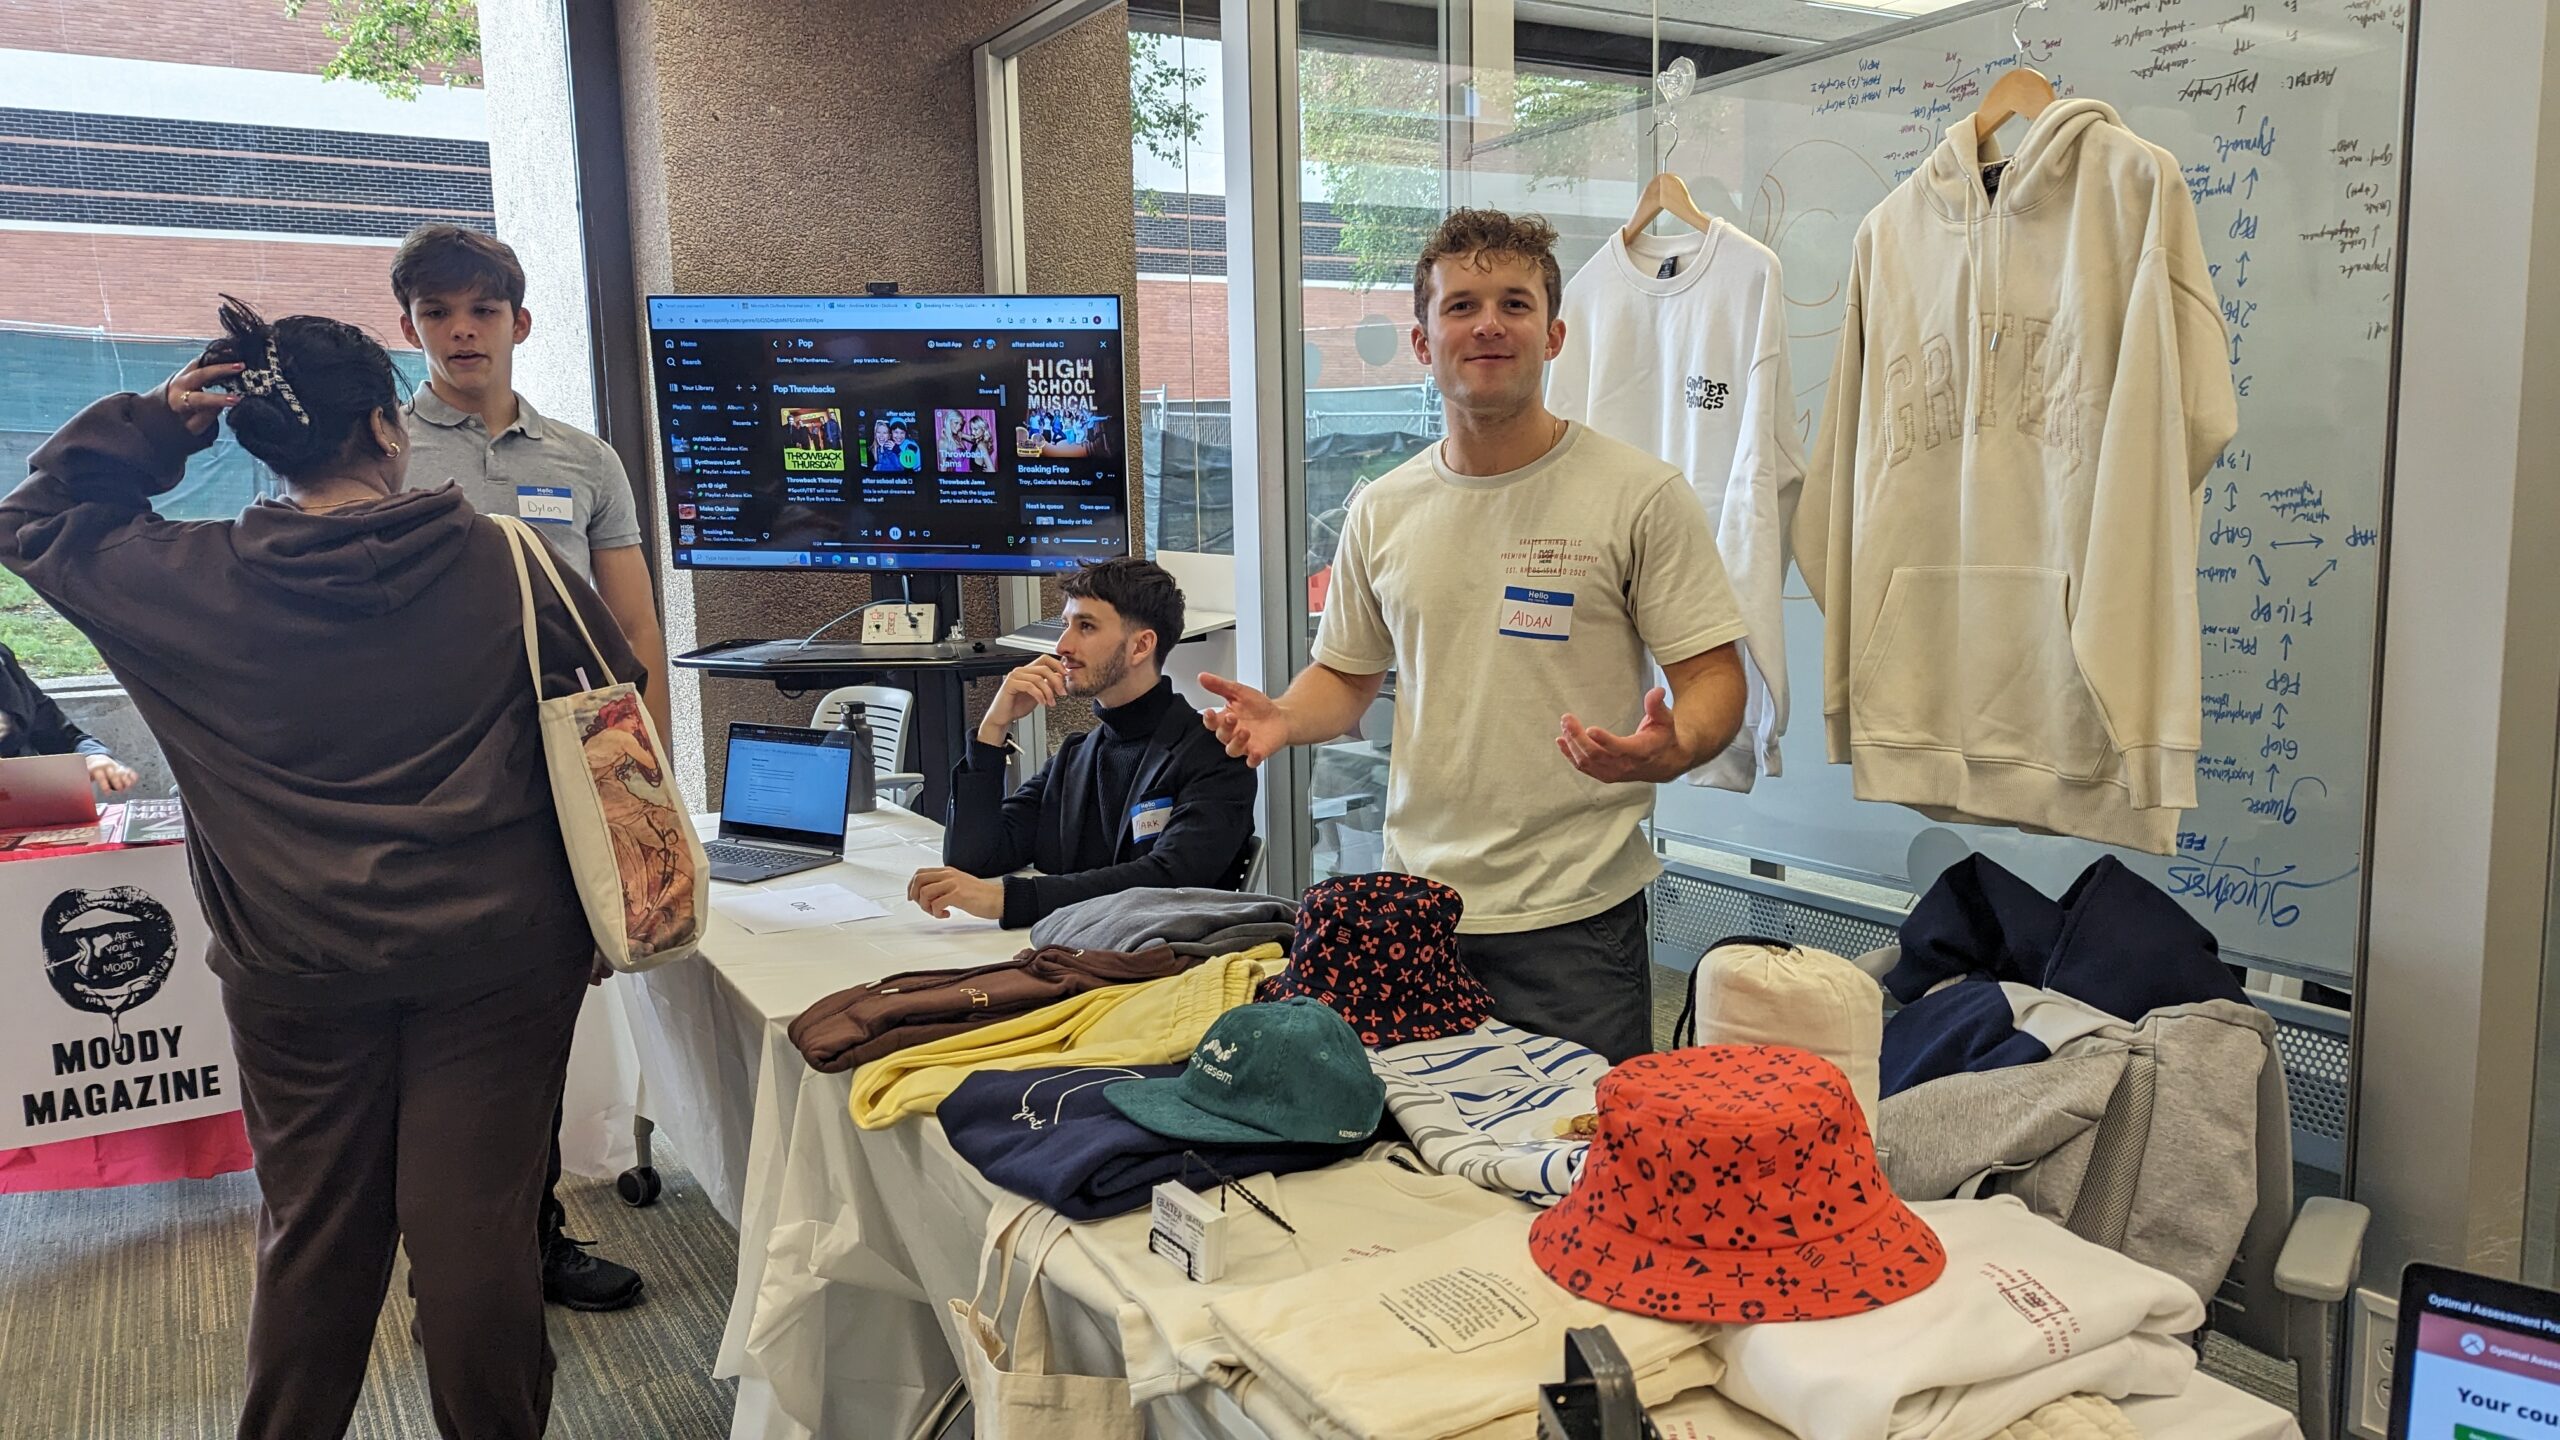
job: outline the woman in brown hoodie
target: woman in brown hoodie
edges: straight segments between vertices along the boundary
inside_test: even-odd
[[[30,478],[0,502],[0,560],[89,636],[160,742],[186,802],[193,883],[209,920],[263,1198],[243,1440],[342,1436],[352,1414],[398,1240],[410,1253],[436,1422],[447,1438],[534,1440],[546,1427],[552,1379],[535,1242],[553,1115],[592,949],[545,778],[509,539],[452,489],[408,492],[398,377],[383,349],[351,325],[303,315],[268,324],[234,301],[203,360],[148,395],[112,395],[86,408],[33,455]],[[283,479],[285,493],[224,522],[169,522],[151,510],[226,415],[236,440]],[[587,655],[567,608],[545,588],[537,593],[546,694],[569,689]],[[619,677],[640,670],[601,602],[571,575],[572,597]]]

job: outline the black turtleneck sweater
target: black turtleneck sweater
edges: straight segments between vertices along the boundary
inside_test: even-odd
[[[1005,876],[1004,927],[1023,928],[1068,903],[1135,888],[1238,885],[1237,863],[1251,834],[1256,778],[1242,760],[1226,754],[1191,706],[1161,677],[1153,689],[1122,707],[1096,707],[1097,729],[1066,740],[1050,764],[1008,797],[1002,790],[1006,749],[973,741],[954,774],[946,820],[945,863],[981,877]],[[1009,874],[1029,864],[1038,875]]]

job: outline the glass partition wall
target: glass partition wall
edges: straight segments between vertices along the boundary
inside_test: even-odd
[[[1260,165],[1279,169],[1289,245],[1256,254],[1231,231],[1230,283],[1286,287],[1257,313],[1287,317],[1286,338],[1251,347],[1288,436],[1237,465],[1237,511],[1259,508],[1260,561],[1282,594],[1257,617],[1277,682],[1306,662],[1343,516],[1361,487],[1439,438],[1439,398],[1411,346],[1413,257],[1441,215],[1463,204],[1539,213],[1557,226],[1567,276],[1600,256],[1657,173],[1678,175],[1705,214],[1771,248],[1782,264],[1793,393],[1781,398],[1796,443],[1810,450],[1837,347],[1856,228],[2011,68],[2032,64],[2065,96],[2099,99],[2181,166],[2211,269],[2242,426],[2203,488],[2196,577],[2206,679],[2199,798],[2166,857],[2007,829],[1949,824],[1853,796],[1848,767],[1825,764],[1822,617],[1792,570],[1785,581],[1783,662],[1794,696],[1779,767],[1745,794],[1681,783],[1661,787],[1654,833],[1677,878],[1756,930],[1792,917],[1840,947],[1884,932],[1952,860],[1981,852],[2053,895],[2101,855],[2114,855],[2184,903],[2282,1022],[2306,1180],[2334,1189],[2345,1151],[2347,1020],[2359,952],[2393,349],[2408,13],[2375,0],[2299,0],[2212,16],[2075,0],[2045,6],[1757,0],[1662,4],[1279,0],[1279,15],[1229,0],[1221,38],[1264,53],[1221,61],[1234,126],[1237,76],[1280,72],[1275,113],[1288,132],[1227,158],[1231,193]],[[1393,685],[1356,736],[1318,750],[1271,802],[1298,830],[1271,873],[1298,882],[1377,867],[1391,732]],[[1694,962],[1697,948],[1666,905],[1678,886],[1656,896],[1657,959]]]

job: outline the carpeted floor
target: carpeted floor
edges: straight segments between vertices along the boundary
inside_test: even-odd
[[[229,1435],[237,1414],[257,1197],[246,1174],[216,1180],[68,1194],[0,1197],[0,1440],[212,1440]],[[714,1440],[727,1435],[734,1384],[709,1380],[735,1269],[735,1240],[677,1159],[661,1144],[656,1155],[667,1188],[658,1205],[638,1212],[620,1205],[608,1183],[571,1180],[564,1188],[571,1233],[598,1239],[598,1253],[640,1269],[649,1282],[642,1304],[608,1316],[550,1312],[560,1366],[551,1436],[556,1440]],[[411,1308],[396,1274],[375,1341],[372,1371],[350,1435],[356,1440],[434,1440],[420,1355],[406,1337]],[[2291,1367],[2214,1337],[2204,1369],[2290,1409]],[[1686,974],[1656,971],[1656,1040],[1665,1043],[1686,991]]]
[[[257,1201],[253,1179],[245,1175],[108,1191],[0,1197],[0,1440],[213,1440],[230,1435],[238,1413]],[[629,1311],[598,1315],[549,1311],[559,1366],[551,1436],[556,1440],[716,1440],[728,1433],[734,1385],[708,1379],[735,1272],[735,1242],[691,1177],[662,1145],[656,1155],[667,1188],[657,1206],[635,1212],[618,1203],[609,1183],[571,1180],[562,1187],[572,1234],[599,1240],[598,1253],[639,1269],[648,1281],[644,1300]],[[396,1273],[375,1341],[371,1373],[350,1435],[359,1440],[434,1440],[422,1359],[406,1333],[412,1311],[403,1275]]]

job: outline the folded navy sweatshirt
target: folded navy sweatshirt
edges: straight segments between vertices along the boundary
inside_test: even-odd
[[[1194,1153],[1231,1179],[1311,1170],[1358,1155],[1365,1145],[1217,1145],[1163,1138],[1132,1123],[1101,1097],[1104,1088],[1115,1081],[1179,1075],[1184,1064],[985,1071],[967,1077],[939,1107],[938,1116],[955,1150],[995,1184],[1048,1205],[1073,1221],[1105,1218],[1146,1207],[1155,1184],[1179,1178],[1205,1194],[1217,1183],[1195,1163],[1186,1165],[1186,1152]]]

